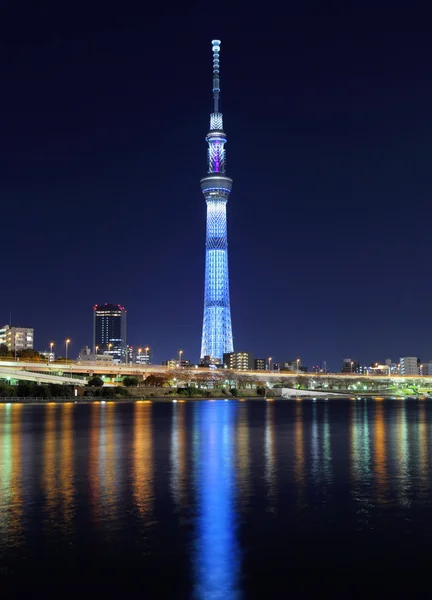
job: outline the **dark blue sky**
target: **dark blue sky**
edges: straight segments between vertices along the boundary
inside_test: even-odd
[[[71,12],[48,2],[43,9],[30,9],[25,2],[14,10],[2,9],[1,55],[0,208],[2,251],[0,319],[34,327],[37,348],[44,349],[53,338],[59,346],[67,335],[72,339],[71,352],[92,341],[92,308],[95,303],[116,302],[128,308],[128,343],[151,346],[157,361],[174,356],[180,347],[192,361],[199,358],[203,302],[205,207],[198,180],[206,173],[206,135],[211,104],[211,39],[221,38],[222,109],[227,136],[228,172],[235,182],[228,206],[228,231],[234,348],[281,361],[300,357],[308,366],[324,360],[335,370],[345,356],[366,363],[410,354],[430,360],[431,294],[430,228],[431,216],[432,65],[430,36],[419,15],[357,12],[350,7],[329,15],[309,7],[307,14],[293,8],[284,16],[241,11],[241,16],[220,15],[220,27],[209,8],[185,8],[182,13],[157,17],[133,11]]]

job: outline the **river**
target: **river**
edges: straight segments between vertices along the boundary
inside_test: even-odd
[[[123,594],[151,598],[193,598],[218,599],[306,597],[310,594],[336,590],[344,598],[361,589],[371,597],[377,592],[376,577],[386,582],[386,590],[401,591],[403,572],[421,572],[430,563],[432,531],[431,465],[432,402],[427,400],[300,400],[270,401],[199,401],[24,405],[0,405],[0,554],[2,594],[11,598],[37,591],[37,597],[74,593],[81,598]]]

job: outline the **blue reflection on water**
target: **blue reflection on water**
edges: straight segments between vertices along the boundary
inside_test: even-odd
[[[194,556],[194,567],[196,579],[194,598],[202,599],[223,599],[228,600],[240,598],[239,581],[240,559],[236,532],[237,528],[234,504],[236,490],[235,485],[234,442],[236,407],[235,402],[220,402],[195,404],[193,445],[195,472],[195,483],[197,498],[197,521],[196,544]]]

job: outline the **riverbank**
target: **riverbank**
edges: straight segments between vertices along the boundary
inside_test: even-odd
[[[22,398],[13,397],[9,398],[0,398],[0,405],[23,404],[31,405],[42,404],[68,404],[72,403],[77,404],[129,404],[139,402],[155,402],[176,403],[195,402],[236,401],[240,402],[249,401],[281,401],[286,402],[308,400],[344,400],[348,399],[355,400],[389,400],[420,399],[418,400],[431,399],[427,396],[410,396],[374,395],[328,394],[330,395],[293,395],[288,397],[276,396],[272,396],[260,397],[256,396],[248,397],[231,397],[227,398],[219,397],[215,398],[201,397],[169,397],[165,396],[155,397],[127,397],[111,399],[95,398],[91,397],[53,398],[32,398],[28,397]]]

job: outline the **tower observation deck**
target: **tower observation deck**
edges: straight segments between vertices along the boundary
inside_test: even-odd
[[[226,205],[232,188],[232,180],[225,175],[226,161],[225,143],[227,139],[223,129],[223,118],[219,108],[220,81],[219,60],[220,40],[212,40],[213,56],[213,111],[210,116],[210,130],[206,138],[208,146],[208,173],[201,181],[201,187],[207,206],[206,248],[203,327],[202,333],[201,358],[208,356],[217,361],[222,361],[224,353],[233,352],[233,342],[231,318],[229,288]]]

